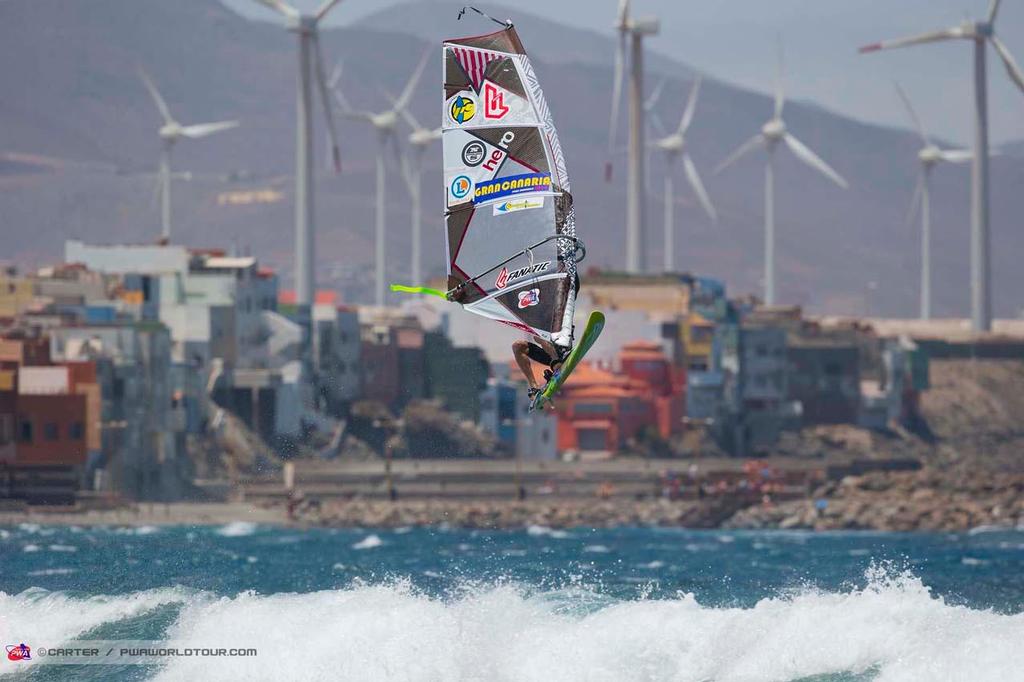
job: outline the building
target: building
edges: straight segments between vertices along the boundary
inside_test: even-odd
[[[484,431],[494,436],[505,454],[527,460],[552,460],[557,458],[557,418],[551,411],[530,411],[530,401],[522,382],[514,382],[501,378],[490,378],[479,399],[480,419],[479,424]]]
[[[765,323],[731,322],[722,326],[722,345],[723,397],[721,409],[715,420],[714,431],[720,447],[738,456],[747,456],[768,448],[776,442],[782,429],[797,416],[797,409],[788,399],[788,363],[786,351],[786,328]]]
[[[423,343],[423,367],[426,393],[428,397],[438,399],[450,410],[473,422],[480,421],[480,394],[486,387],[491,368],[480,348],[455,346],[442,331],[426,332]]]
[[[171,383],[176,374],[172,372],[170,332],[162,325],[151,321],[130,324],[66,326],[48,330],[52,361],[73,366],[77,363],[94,363],[99,396],[99,452],[90,463],[87,477],[100,482],[99,489],[115,490],[129,499],[156,501],[174,501],[186,496],[191,478],[191,464],[186,453],[187,404],[182,394],[185,388]],[[91,480],[88,487],[96,487]]]
[[[802,425],[850,423],[857,423],[861,403],[859,347],[853,340],[823,336],[812,337],[797,335],[789,335],[786,350],[788,362],[787,400],[801,403],[800,416]]]
[[[600,367],[585,361],[578,366],[556,402],[558,417],[559,450],[613,453],[621,450],[645,429],[653,429],[658,436],[667,439],[681,431],[685,404],[685,372],[671,364],[657,343],[638,341],[625,345],[618,358],[619,372],[608,367]]]

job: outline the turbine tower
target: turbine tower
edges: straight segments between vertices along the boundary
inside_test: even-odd
[[[765,239],[764,262],[765,304],[773,306],[776,301],[774,186],[774,154],[779,143],[783,142],[797,158],[844,189],[848,186],[844,179],[809,148],[788,131],[782,117],[785,100],[782,78],[782,60],[780,47],[778,72],[774,102],[774,116],[762,126],[761,131],[745,142],[718,166],[714,172],[717,174],[757,147],[763,145],[767,152],[767,159],[765,175]]]
[[[389,143],[397,145],[395,133],[401,114],[406,108],[427,61],[429,54],[424,54],[398,98],[394,100],[390,109],[376,113],[352,110],[338,85],[334,84],[334,91],[346,118],[368,122],[376,129],[377,135],[376,168],[376,197],[375,302],[376,306],[384,306],[386,290],[385,277],[386,264],[385,243],[386,231],[384,193],[385,189],[385,168],[384,161],[385,149]]]
[[[407,139],[412,154],[401,156],[403,177],[409,191],[412,205],[411,234],[411,280],[418,285],[422,283],[421,244],[421,192],[422,158],[427,148],[441,138],[442,131],[440,127],[432,130],[422,127],[406,108],[399,111],[412,129]]]
[[[645,206],[644,158],[645,145],[644,138],[643,37],[658,34],[661,27],[657,18],[633,18],[630,13],[631,0],[620,0],[616,28],[620,36],[616,53],[608,149],[609,160],[614,153],[627,44],[630,38],[629,119],[628,165],[627,185],[626,254],[626,270],[631,273],[639,273],[646,270],[646,253],[644,211]],[[606,181],[611,181],[611,160],[606,163]]]
[[[1005,45],[994,33],[994,25],[1002,0],[992,0],[986,18],[978,21],[965,21],[961,25],[912,37],[880,42],[860,48],[860,53],[866,53],[927,43],[958,39],[973,41],[974,47],[974,84],[975,130],[973,154],[971,196],[972,200],[971,235],[971,311],[972,329],[976,332],[991,331],[992,316],[991,301],[990,248],[988,113],[986,62],[986,45],[990,42],[996,50],[1010,77],[1020,90],[1024,91],[1024,75]]]
[[[314,79],[320,92],[320,98],[324,109],[327,129],[332,141],[335,171],[340,171],[340,160],[325,77],[318,33],[319,23],[341,0],[327,0],[312,14],[304,14],[282,0],[254,0],[283,16],[285,28],[298,35],[298,64],[295,216],[295,266],[296,318],[306,335],[304,355],[311,345],[311,322],[310,309],[316,292],[315,273],[315,239],[314,212],[312,92]]]
[[[930,184],[931,173],[936,164],[942,161],[956,163],[969,161],[972,157],[971,152],[964,150],[942,150],[929,139],[909,99],[897,82],[896,89],[907,110],[913,124],[924,144],[918,153],[921,169],[907,218],[908,223],[912,221],[919,207],[921,215],[921,252],[920,319],[927,320],[932,317],[931,266]]]
[[[163,124],[158,131],[162,143],[159,165],[159,179],[158,184],[161,200],[161,229],[162,241],[166,242],[170,240],[171,224],[171,180],[170,159],[174,145],[182,138],[197,139],[238,126],[238,121],[224,121],[183,126],[171,116],[168,106],[150,76],[140,68],[139,75],[152,98],[163,120]]]
[[[674,268],[674,223],[673,219],[674,197],[674,175],[676,161],[681,157],[686,178],[702,206],[713,222],[717,222],[717,215],[690,155],[686,150],[685,136],[693,120],[702,79],[698,77],[693,84],[688,101],[676,131],[656,141],[653,146],[665,152],[667,168],[664,179],[665,206],[664,263],[665,272],[672,272]]]

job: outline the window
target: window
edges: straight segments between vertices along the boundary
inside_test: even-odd
[[[69,425],[68,433],[69,431],[69,438],[72,440],[82,440],[84,433],[84,428],[82,422],[74,422]]]
[[[2,414],[0,417],[0,445],[5,445],[9,443],[13,440],[13,415],[7,414]]]
[[[575,407],[574,413],[579,414],[610,414],[613,410],[612,405],[608,403],[578,403]]]
[[[59,437],[59,429],[57,424],[53,422],[49,422],[44,425],[44,438],[48,441],[56,441]]]
[[[19,425],[19,441],[25,443],[31,443],[33,440],[33,423],[29,420],[22,420]]]

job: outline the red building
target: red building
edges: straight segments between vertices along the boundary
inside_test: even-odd
[[[99,451],[101,443],[100,419],[101,399],[94,362],[51,364],[48,337],[0,339],[0,497],[14,497],[36,502],[73,502],[89,450]]]
[[[558,418],[558,445],[560,450],[576,450],[616,452],[645,427],[654,427],[664,439],[681,431],[685,404],[685,372],[671,363],[656,343],[637,341],[623,347],[618,359],[620,370],[616,372],[584,362],[574,372],[556,401]]]

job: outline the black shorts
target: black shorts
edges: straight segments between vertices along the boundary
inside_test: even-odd
[[[542,347],[532,342],[528,342],[526,355],[532,360],[549,367],[559,363],[564,362],[565,356],[553,359]]]

